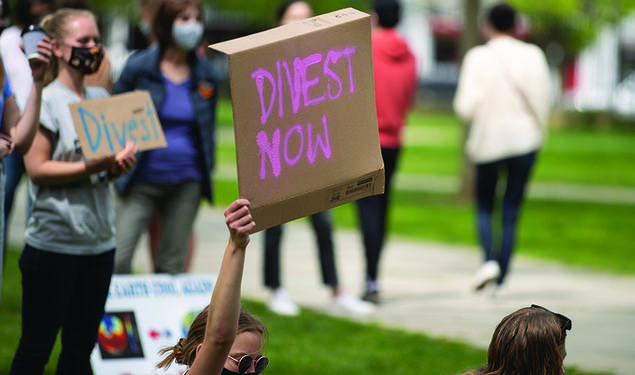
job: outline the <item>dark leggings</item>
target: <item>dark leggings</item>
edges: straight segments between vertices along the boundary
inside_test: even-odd
[[[501,272],[497,281],[499,285],[503,283],[508,271],[510,260],[515,242],[517,220],[522,203],[527,182],[536,157],[536,151],[523,155],[507,158],[493,162],[476,165],[476,197],[478,234],[484,254],[485,261],[496,260],[500,267]],[[506,171],[507,179],[503,198],[502,217],[502,237],[493,239],[492,220],[495,203],[496,189],[500,171]]]
[[[332,221],[330,211],[323,211],[310,216],[313,228],[315,232],[322,275],[322,280],[325,285],[335,288],[339,285],[337,275],[334,254],[334,248],[332,236]],[[282,225],[266,229],[264,237],[265,244],[264,265],[264,280],[265,286],[272,289],[276,289],[281,286],[280,277],[280,245],[282,233]]]
[[[387,225],[387,213],[390,195],[392,177],[395,170],[400,149],[398,148],[381,148],[385,171],[385,190],[384,194],[375,195],[363,198],[357,201],[359,219],[361,226],[365,250],[366,264],[366,280],[374,281],[378,279],[378,269],[381,252],[384,244]]]
[[[42,374],[51,352],[58,332],[61,328],[62,349],[58,362],[56,374],[92,374],[90,355],[96,342],[99,325],[103,314],[114,264],[114,249],[101,254],[83,256],[62,254],[36,249],[26,244],[18,264],[22,274],[22,335],[11,368],[11,374]]]

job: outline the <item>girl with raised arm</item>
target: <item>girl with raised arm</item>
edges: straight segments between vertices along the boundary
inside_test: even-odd
[[[249,208],[249,200],[240,199],[233,202],[224,213],[230,236],[210,303],[193,321],[186,338],[181,338],[175,346],[165,349],[161,352],[167,355],[156,367],[169,367],[173,361],[189,366],[187,375],[224,375],[262,373],[268,364],[268,358],[262,355],[263,340],[266,330],[262,323],[240,308],[241,283],[245,258],[246,247],[250,240],[249,233],[255,226]]]

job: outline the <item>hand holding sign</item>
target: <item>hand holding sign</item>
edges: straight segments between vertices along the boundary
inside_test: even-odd
[[[136,154],[138,151],[138,147],[133,141],[128,141],[123,149],[115,156],[115,160],[112,166],[109,170],[109,174],[114,177],[117,177],[130,171],[136,162]]]
[[[252,218],[249,207],[251,205],[247,199],[238,199],[231,204],[224,212],[227,226],[230,232],[230,240],[235,244],[237,248],[245,248],[249,242],[249,233],[255,227],[255,223]]]

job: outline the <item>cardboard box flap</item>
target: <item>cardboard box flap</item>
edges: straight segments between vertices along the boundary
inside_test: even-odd
[[[347,8],[322,15],[309,18],[308,19],[292,23],[243,37],[210,45],[209,48],[219,51],[228,55],[230,55],[255,48],[293,38],[328,27],[366,17],[370,15],[352,8]]]

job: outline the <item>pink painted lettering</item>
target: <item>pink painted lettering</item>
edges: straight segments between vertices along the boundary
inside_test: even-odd
[[[355,47],[346,47],[343,51],[344,54],[347,58],[348,62],[349,82],[350,84],[349,89],[350,93],[354,93],[354,88],[353,75],[352,70],[351,55],[355,53],[356,51]]]
[[[330,50],[328,53],[324,63],[324,75],[328,77],[327,82],[327,89],[328,99],[333,100],[338,99],[342,91],[342,83],[338,75],[329,68],[329,62],[332,61],[333,65],[336,64],[340,56],[333,50]],[[331,94],[331,80],[335,81],[338,86],[338,90],[336,94]]]
[[[342,50],[329,50],[323,66],[324,74],[328,77],[327,84],[327,93],[330,100],[335,100],[339,98],[342,91],[342,83],[339,77],[329,66],[329,64],[336,65],[339,59],[343,56],[347,56],[348,63],[349,83],[349,92],[354,93],[354,86],[352,72],[351,60],[350,56],[355,52],[355,47],[347,47]],[[336,94],[331,94],[331,86],[330,81],[333,80],[338,84],[338,90]]]
[[[308,123],[307,128],[308,139],[307,154],[307,158],[312,165],[315,161],[317,156],[318,145],[322,149],[322,153],[326,159],[331,159],[331,151],[329,139],[328,134],[328,127],[326,119],[326,115],[323,115],[322,120],[324,132],[324,140],[319,133],[316,133],[315,140],[315,145],[316,146],[312,147],[312,130],[311,125],[312,124]]]
[[[312,165],[316,162],[320,150],[325,159],[330,159],[332,155],[326,115],[322,115],[323,134],[313,130],[311,122],[305,126],[298,124],[288,129],[285,135],[281,150],[280,143],[281,133],[281,129],[277,128],[274,132],[270,142],[267,134],[263,129],[258,133],[256,142],[259,148],[261,157],[261,163],[259,176],[262,181],[267,177],[267,159],[271,167],[272,175],[276,178],[280,176],[284,159],[284,164],[288,166],[294,166],[299,162],[303,155],[306,155],[307,162]],[[292,141],[292,137],[299,137],[299,142]],[[306,153],[304,152],[305,148],[305,130],[307,142]],[[297,150],[294,149],[297,144],[299,145]],[[281,151],[283,154],[283,160],[281,157]]]
[[[292,104],[293,113],[296,114],[300,106],[300,101],[302,93],[302,82],[301,84],[302,74],[296,69],[294,63],[294,76],[292,80],[289,67],[286,61],[282,62],[284,68],[285,68],[289,91],[290,96]],[[282,94],[282,85],[279,90]],[[282,106],[282,102],[280,105]]]
[[[292,166],[296,164],[299,160],[302,155],[303,150],[304,146],[304,136],[302,130],[302,124],[297,124],[289,129],[285,135],[284,144],[284,158],[288,166]],[[289,140],[290,136],[295,133],[299,134],[300,140],[300,145],[296,155],[291,159],[288,154],[289,152]]]
[[[273,135],[271,144],[265,131],[260,131],[257,136],[257,143],[259,147],[261,156],[261,160],[260,179],[266,179],[266,158],[268,157],[272,170],[273,176],[278,177],[281,171],[280,150],[280,129],[276,129]]]
[[[304,106],[307,107],[318,103],[324,100],[326,95],[325,94],[319,97],[315,98],[310,98],[309,93],[309,89],[313,86],[317,85],[319,81],[319,76],[312,79],[307,79],[307,71],[311,65],[318,64],[322,59],[322,55],[317,53],[309,56],[301,60],[297,58],[294,61],[294,66],[300,65],[300,69],[298,69],[302,71],[302,90],[304,101]]]
[[[276,84],[272,74],[268,71],[261,68],[252,73],[251,78],[256,80],[256,84],[258,91],[260,100],[261,108],[261,122],[263,125],[266,123],[267,119],[271,112],[275,99]],[[264,78],[267,78],[271,84],[272,88],[271,97],[268,109],[265,109],[264,88]]]
[[[297,114],[301,104],[306,107],[318,104],[326,99],[337,100],[341,95],[344,89],[343,79],[337,74],[335,67],[343,61],[347,61],[348,85],[348,92],[352,94],[355,90],[352,63],[352,56],[356,51],[355,46],[349,46],[342,49],[330,49],[325,54],[315,53],[303,58],[297,57],[293,58],[293,67],[290,68],[288,62],[283,60],[277,60],[273,72],[261,67],[251,74],[251,78],[255,80],[261,108],[261,123],[265,125],[277,100],[278,104],[278,117],[283,118],[285,114],[285,102],[284,98],[285,85],[288,90],[293,114]],[[322,63],[322,72],[316,72],[310,67]],[[326,79],[326,84],[320,84],[320,75],[314,73],[321,73]],[[315,90],[323,90],[322,94],[316,96]],[[271,86],[271,95],[269,96],[268,86]],[[287,85],[283,84],[285,74]]]
[[[278,93],[278,113],[280,118],[284,117],[283,101],[282,88],[281,90],[282,84],[282,77],[280,65],[280,61],[276,61],[276,67],[278,75],[277,81]]]

